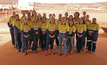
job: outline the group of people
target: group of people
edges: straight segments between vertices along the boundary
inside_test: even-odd
[[[27,15],[27,17],[25,12],[22,12],[22,16],[20,19],[19,16],[15,11],[13,11],[13,15],[9,18],[8,23],[12,40],[12,44],[16,51],[20,52],[22,50],[23,55],[29,54],[28,53],[28,49],[32,49],[32,52],[36,53],[39,45],[42,51],[43,49],[44,53],[43,55],[46,56],[48,54],[48,50],[50,47],[50,52],[52,56],[53,54],[53,49],[54,39],[59,50],[58,56],[62,55],[61,52],[62,48],[62,44],[63,42],[63,55],[66,56],[67,51],[66,53],[67,48],[69,49],[69,53],[73,53],[74,41],[75,37],[76,39],[76,45],[77,53],[81,53],[81,51],[85,49],[85,45],[87,49],[86,53],[94,53],[96,49],[96,45],[98,37],[98,32],[100,28],[98,23],[96,22],[97,20],[98,19],[94,18],[91,20],[93,21],[89,20],[89,14],[88,16],[84,10],[83,15],[83,16],[79,18],[80,15],[79,12],[75,12],[74,15],[69,15],[69,18],[67,12],[65,13],[65,17],[62,17],[62,14],[59,14],[58,19],[55,18],[55,14],[49,14],[49,18],[46,17],[46,13],[43,13],[43,17],[41,14],[37,14],[35,10],[32,11],[32,16],[29,12]],[[32,42],[32,46],[31,44]]]

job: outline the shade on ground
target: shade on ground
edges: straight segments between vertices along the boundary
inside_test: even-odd
[[[106,43],[107,39],[107,36],[103,35],[99,35],[99,37],[97,45],[97,49],[95,54],[85,53],[87,52],[83,51],[79,54],[75,52],[76,50],[74,47],[74,52],[73,54],[67,53],[67,57],[59,56],[57,56],[58,50],[55,45],[54,48],[54,55],[43,56],[43,54],[44,52],[39,49],[38,48],[38,53],[32,53],[30,49],[29,52],[29,54],[25,56],[23,56],[21,52],[16,52],[14,48],[12,47],[11,42],[12,41],[10,41],[6,43],[2,46],[0,46],[0,65],[107,65],[107,41]]]

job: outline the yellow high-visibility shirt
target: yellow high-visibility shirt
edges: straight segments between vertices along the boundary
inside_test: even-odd
[[[49,23],[50,21],[47,17],[46,19],[46,23]]]
[[[76,21],[76,19],[73,19],[73,20],[75,27],[78,23],[79,24],[80,17],[79,19],[78,17]]]
[[[57,25],[61,23],[63,22],[59,20],[56,20]]]
[[[14,20],[13,25],[14,26],[18,28],[19,30],[22,23],[23,22],[19,19],[20,20]]]
[[[86,20],[85,22],[87,27],[91,22],[91,20]]]
[[[22,21],[23,21],[25,17],[22,16],[20,19]]]
[[[87,29],[92,31],[88,31],[91,33],[93,31],[99,30],[100,28],[99,24],[95,23],[96,24],[90,23],[92,24],[89,24],[87,28],[89,28]]]
[[[65,33],[69,32],[69,28],[68,24],[65,23],[64,26],[61,22],[58,26],[59,33]]]
[[[10,26],[12,24],[13,26],[13,21],[17,20],[12,16],[11,17],[10,16],[8,20],[9,24]]]
[[[46,28],[47,24],[45,23],[41,23],[40,26],[42,32],[46,32]]]
[[[82,32],[86,31],[86,25],[84,24],[77,24],[76,27],[77,33],[84,33]]]
[[[30,25],[33,21],[30,19],[28,19],[27,23]]]
[[[31,29],[30,25],[24,23],[22,24],[21,25],[21,30],[23,30],[23,32],[29,32]]]
[[[46,27],[47,30],[48,28],[49,32],[55,32],[56,29],[57,31],[57,24],[56,23],[52,24],[53,23],[48,23]]]
[[[69,24],[69,20],[66,20],[66,24]]]
[[[33,21],[34,17],[35,16],[31,16],[31,20]]]
[[[29,25],[31,25],[31,28],[35,29],[33,30],[38,30],[40,26],[39,26],[38,22],[34,23],[36,22],[33,22]]]
[[[69,34],[72,34],[74,32],[75,34],[76,30],[76,28],[73,24],[72,26],[69,26]]]

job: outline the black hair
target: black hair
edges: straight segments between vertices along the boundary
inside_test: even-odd
[[[74,15],[77,13],[78,14],[78,18],[77,16],[78,19],[80,15],[79,12],[75,12]],[[75,20],[75,15],[74,18]]]
[[[69,27],[70,25],[70,21],[72,21],[73,22],[73,26],[74,24],[73,19],[71,20],[69,20]]]
[[[17,16],[19,16],[19,14],[14,15]]]

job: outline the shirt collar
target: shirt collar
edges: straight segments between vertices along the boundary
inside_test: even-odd
[[[25,24],[23,25],[28,25],[28,22],[27,24],[23,23]]]
[[[65,25],[67,24],[65,23],[63,24]],[[63,23],[60,24],[62,25]]]

